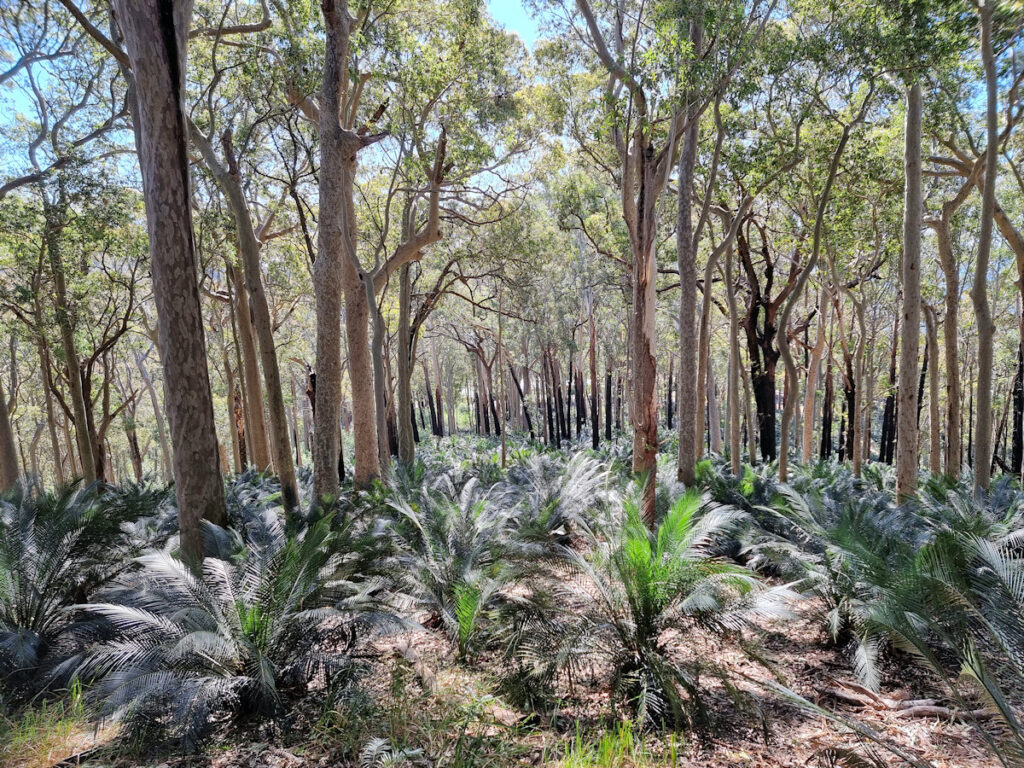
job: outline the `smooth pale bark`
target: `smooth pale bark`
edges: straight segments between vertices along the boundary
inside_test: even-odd
[[[898,388],[896,462],[896,496],[899,501],[907,500],[916,494],[919,457],[918,427],[917,423],[918,403],[921,303],[920,259],[922,218],[921,149],[922,94],[920,83],[915,83],[907,91],[904,164],[905,183],[903,231],[902,288],[902,326]]]
[[[789,346],[788,335],[789,319],[796,304],[800,300],[805,286],[819,259],[825,217],[831,194],[831,190],[838,172],[839,164],[853,127],[863,119],[871,94],[866,97],[856,118],[844,126],[839,142],[833,154],[816,212],[811,255],[799,276],[789,297],[780,314],[778,343],[780,355],[784,363],[787,383],[787,395],[784,399],[780,433],[779,480],[785,483],[788,479],[789,435],[799,389],[796,364]]]
[[[692,215],[694,172],[698,142],[698,121],[691,120],[683,136],[678,165],[678,199],[676,233],[676,247],[680,289],[679,308],[679,344],[680,366],[677,387],[678,433],[677,480],[691,486],[695,481],[695,465],[701,453],[703,420],[699,394],[701,384],[698,379],[701,355],[696,325],[696,290],[697,286],[696,245],[694,241]],[[710,290],[706,283],[705,292]]]
[[[937,322],[934,309],[930,306],[923,305],[926,326],[926,340],[929,359],[933,361],[929,370],[929,470],[934,476],[942,472],[942,453],[940,433],[941,428],[940,405],[939,400],[940,394],[939,371],[939,349],[937,327]]]
[[[727,405],[728,436],[730,459],[730,470],[734,476],[739,476],[742,467],[741,454],[741,404],[739,386],[740,379],[744,377],[741,367],[739,337],[739,317],[734,280],[734,251],[730,243],[725,255],[725,281],[726,297],[729,314],[729,353]]]
[[[170,426],[182,553],[192,564],[202,559],[201,519],[223,525],[226,517],[223,483],[218,468],[219,459],[208,370],[191,215],[187,128],[182,103],[186,64],[187,38],[192,8],[192,0],[114,0],[138,94],[136,134],[147,216],[154,299],[157,307],[159,344],[164,370],[165,405]]]
[[[9,490],[17,486],[20,475],[18,455],[8,407],[8,400],[1,381],[0,384],[0,491]],[[37,430],[36,437],[32,442],[33,452],[41,430]],[[59,463],[59,455],[56,459]]]
[[[249,292],[243,285],[243,278],[238,267],[229,262],[227,268],[230,283],[239,349],[241,354],[245,392],[246,433],[248,437],[251,460],[257,469],[264,472],[272,468],[272,453],[265,419],[263,389],[259,369],[259,356],[249,303]]]
[[[83,481],[88,485],[97,479],[95,449],[88,428],[89,418],[89,408],[86,402],[81,370],[74,335],[74,329],[67,292],[61,242],[66,205],[61,189],[58,202],[44,201],[45,229],[45,245],[54,286],[54,309],[62,346],[76,440]]]
[[[374,293],[372,279],[366,279],[361,282],[367,293],[367,305],[370,310],[370,350],[372,365],[372,372],[374,412],[377,437],[378,463],[381,473],[385,474],[389,471],[391,460],[391,448],[389,444],[388,419],[388,398],[389,392],[388,381],[390,377],[385,373],[386,359],[384,348],[386,334],[381,308]]]
[[[713,454],[721,454],[722,448],[721,407],[714,367],[708,359],[707,388],[709,423],[709,437],[710,449]]]
[[[135,357],[136,365],[139,371],[148,394],[153,412],[160,451],[162,476],[165,482],[170,482],[173,478],[173,470],[172,453],[165,426],[165,419],[152,378],[145,366],[144,357],[136,351]]]
[[[995,328],[988,296],[987,286],[994,218],[996,176],[998,171],[997,90],[997,77],[993,50],[992,33],[993,6],[990,0],[981,0],[978,6],[981,24],[980,44],[986,88],[986,132],[987,136],[977,259],[971,295],[975,313],[978,338],[977,357],[976,434],[974,449],[974,490],[976,497],[987,493],[990,484],[992,457],[992,389]]]
[[[359,267],[356,251],[356,226],[354,188],[358,151],[371,141],[350,127],[354,117],[348,103],[342,104],[342,94],[348,95],[348,66],[350,35],[356,20],[349,13],[347,0],[322,0],[326,32],[326,43],[319,120],[321,153],[318,244],[318,254],[313,270],[317,328],[316,339],[317,381],[314,414],[314,490],[317,501],[326,496],[337,497],[339,488],[338,459],[340,452],[341,355],[340,332],[342,293],[345,297],[345,325],[352,396],[355,451],[354,483],[365,489],[380,473],[372,359],[368,334],[370,286],[364,284],[370,279]]]
[[[221,356],[225,379],[227,406],[227,430],[230,436],[232,451],[232,463],[233,471],[237,474],[243,470],[242,461],[242,447],[240,443],[240,437],[235,418],[235,401],[236,387],[234,374],[225,337],[223,322],[218,326],[218,339],[221,349]]]
[[[45,338],[42,334],[37,334],[36,343],[42,377],[42,386],[47,426],[53,455],[53,463],[57,487],[63,486],[65,482],[64,470],[57,430],[57,421],[51,388],[52,376],[48,349]],[[35,300],[37,322],[41,324],[42,312],[42,306],[37,292]]]
[[[943,460],[944,473],[948,476],[959,477],[962,459],[961,422],[961,385],[959,351],[959,332],[960,284],[958,267],[953,250],[949,222],[956,207],[955,201],[944,203],[941,217],[928,219],[926,223],[935,231],[940,265],[944,277],[943,345],[945,376],[945,394],[946,400],[945,421],[946,442]]]
[[[260,261],[261,242],[256,232],[242,185],[230,133],[226,131],[222,140],[225,162],[221,162],[208,138],[192,126],[192,140],[199,150],[205,164],[219,185],[232,212],[242,269],[242,287],[236,282],[237,296],[247,295],[253,330],[258,343],[259,358],[262,367],[269,418],[269,442],[274,466],[281,485],[283,506],[288,513],[298,506],[298,490],[288,431],[288,422],[269,306],[262,280]]]
[[[832,306],[832,298],[827,286],[823,284],[818,302],[819,310],[815,341],[810,353],[807,367],[803,413],[803,432],[801,444],[801,461],[805,464],[812,462],[816,391],[826,340],[826,329],[829,323]]]

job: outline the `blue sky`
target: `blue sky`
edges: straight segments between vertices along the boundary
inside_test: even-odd
[[[518,33],[525,44],[531,51],[538,36],[538,28],[536,22],[525,8],[521,0],[487,0],[487,4],[492,17],[501,25],[511,31]]]

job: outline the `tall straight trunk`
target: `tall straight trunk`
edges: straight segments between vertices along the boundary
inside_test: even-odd
[[[946,442],[943,460],[943,471],[947,476],[959,477],[962,460],[961,426],[962,416],[959,346],[959,325],[960,291],[959,272],[953,250],[949,222],[952,212],[946,203],[941,218],[929,219],[929,224],[935,232],[944,285],[944,308],[942,322],[945,376],[945,400],[946,404],[944,425],[946,436]]]
[[[507,401],[506,394],[505,363],[503,343],[503,317],[502,296],[499,289],[498,304],[498,329],[496,357],[499,370],[501,405],[500,413],[501,455],[501,466],[505,469],[507,458],[507,426],[506,405]]]
[[[203,557],[199,520],[206,519],[221,526],[227,520],[223,484],[218,468],[219,458],[208,369],[191,215],[188,160],[188,135],[182,100],[186,67],[187,39],[192,7],[192,0],[113,0],[137,88],[136,137],[147,215],[153,290],[157,310],[159,345],[164,371],[165,404],[170,427],[182,553],[193,564]]]
[[[60,487],[65,484],[65,479],[63,463],[61,456],[60,442],[57,431],[57,422],[52,389],[53,381],[48,344],[44,334],[37,332],[36,339],[37,354],[39,359],[45,414],[52,452],[54,458],[53,462],[56,486]],[[38,328],[43,329],[43,310],[40,292],[37,283],[33,289],[35,318]]]
[[[599,445],[600,428],[599,421],[598,387],[596,349],[597,343],[593,301],[591,302],[588,314],[589,336],[590,397],[592,449],[597,450]]]
[[[942,454],[940,433],[941,425],[940,409],[939,356],[937,325],[934,309],[927,305],[923,306],[926,325],[926,333],[927,357],[933,361],[930,367],[929,382],[929,470],[932,475],[938,475],[941,471],[941,458]],[[1020,379],[1020,347],[1018,347],[1018,382]],[[1024,405],[1024,391],[1020,400]],[[1017,434],[1017,426],[1015,422],[1015,442]]]
[[[378,460],[380,471],[386,473],[390,467],[392,453],[396,453],[398,448],[393,431],[389,429],[390,410],[389,405],[390,395],[389,386],[390,376],[386,374],[385,352],[384,347],[386,334],[381,308],[377,301],[372,281],[368,277],[363,282],[367,296],[367,304],[370,309],[370,327],[371,331],[370,342],[374,404],[377,434]],[[393,440],[396,445],[390,445]]]
[[[665,424],[667,432],[673,430],[673,412],[674,408],[673,397],[674,375],[674,356],[670,356],[668,376],[668,381],[666,389],[666,397],[665,401],[666,407],[666,413]]]
[[[710,448],[711,452],[715,454],[721,454],[722,447],[721,411],[718,387],[714,369],[709,360],[707,385],[708,393],[709,434]]]
[[[400,461],[410,465],[415,459],[415,450],[412,395],[413,347],[410,325],[411,295],[410,276],[410,266],[407,262],[399,270],[399,318],[397,336],[397,389],[398,401],[397,410],[398,456]]]
[[[864,395],[861,407],[862,417],[862,435],[861,458],[862,462],[871,460],[872,437],[872,423],[875,406],[874,396],[875,384],[875,359],[870,349],[866,349],[868,357],[866,363],[865,384],[863,388]]]
[[[237,267],[229,263],[227,269],[234,301],[234,311],[239,348],[242,360],[245,385],[246,425],[252,462],[257,469],[264,473],[272,467],[271,448],[267,430],[264,407],[263,388],[259,370],[259,351],[253,327],[248,291],[243,283],[244,279]]]
[[[291,437],[295,452],[294,459],[296,467],[302,467],[303,462],[302,451],[302,443],[299,431],[299,424],[298,401],[295,378],[294,375],[290,377],[289,384],[291,401],[290,420]]]
[[[695,316],[697,280],[696,246],[694,242],[692,216],[694,171],[698,146],[698,120],[691,119],[683,136],[678,165],[678,199],[676,231],[676,248],[680,287],[679,310],[679,354],[680,362],[677,389],[678,433],[677,480],[691,486],[695,481],[695,466],[701,453],[703,416],[698,375],[701,355]],[[695,23],[691,31],[691,37],[698,34]],[[706,283],[705,292],[710,290]]]
[[[224,333],[222,322],[218,329],[218,339],[221,350],[221,355],[225,378],[225,384],[227,395],[227,411],[228,431],[231,439],[233,468],[236,474],[242,472],[242,457],[243,449],[240,443],[240,435],[244,435],[244,431],[240,433],[235,420],[235,402],[236,384]]]
[[[823,283],[818,303],[819,309],[815,342],[810,351],[806,374],[803,421],[803,434],[801,444],[801,461],[805,464],[809,464],[812,458],[816,391],[826,339],[826,328],[829,322],[832,308],[831,295]]]
[[[320,184],[320,217],[318,253],[313,269],[317,331],[316,349],[317,373],[314,449],[314,490],[317,497],[337,497],[341,387],[341,350],[339,329],[342,313],[341,296],[345,295],[345,328],[348,347],[348,367],[352,393],[355,452],[355,485],[365,489],[379,474],[378,437],[371,351],[368,334],[370,307],[368,298],[373,296],[372,279],[360,268],[356,248],[356,211],[354,191],[358,151],[371,141],[342,122],[341,94],[348,95],[349,42],[355,19],[350,15],[347,0],[321,0],[326,30],[326,42],[319,117],[321,153]]]
[[[226,166],[219,160],[210,141],[193,126],[192,139],[205,163],[220,187],[232,212],[241,264],[241,286],[236,279],[236,290],[240,296],[245,295],[248,300],[252,330],[257,341],[269,417],[269,432],[268,437],[271,457],[281,485],[283,507],[291,513],[298,506],[298,493],[294,462],[291,453],[288,421],[270,311],[261,273],[260,256],[262,245],[256,232],[243,187],[233,147],[230,131],[225,131],[222,140]]]
[[[542,351],[540,362],[541,364],[541,384],[543,393],[545,432],[548,445],[553,445],[556,441],[556,432],[551,395],[551,384],[549,378],[549,371],[546,362],[546,351]]]
[[[751,382],[746,374],[740,376],[741,383],[743,388],[743,395],[744,417],[746,425],[748,460],[753,467],[757,462],[757,436],[754,427],[756,417],[751,390]]]
[[[714,443],[713,428],[706,416],[711,409],[710,391],[711,367],[710,345],[712,301],[711,287],[714,270],[717,260],[718,248],[709,255],[704,272],[704,285],[699,322],[697,362],[697,378],[696,389],[698,398],[696,412],[697,459],[702,457],[703,437],[707,429],[709,444]]]
[[[428,362],[425,356],[422,360],[422,366],[424,377],[424,386],[426,391],[428,406],[431,422],[431,431],[434,436],[442,436],[441,424],[439,410],[440,403],[435,404],[435,399],[431,387],[431,382]]]
[[[893,464],[896,436],[897,380],[896,369],[900,334],[899,329],[900,318],[897,314],[893,326],[888,378],[889,390],[886,397],[881,428],[881,436],[879,456],[879,460],[887,464]]]
[[[741,454],[742,446],[740,380],[744,378],[740,358],[739,331],[739,314],[734,281],[734,250],[731,243],[725,252],[725,266],[724,270],[726,297],[729,314],[729,335],[727,394],[728,436],[730,459],[730,470],[733,476],[739,476],[742,469]]]
[[[45,243],[54,286],[55,314],[60,335],[74,421],[76,442],[84,483],[89,484],[97,480],[94,447],[88,427],[89,415],[89,406],[86,401],[80,365],[74,337],[74,329],[66,286],[66,281],[61,244],[67,207],[62,181],[56,202],[46,199],[44,203],[45,231]]]
[[[1020,331],[1017,348],[1017,363],[1012,388],[1013,411],[1012,422],[1011,453],[1010,468],[1017,477],[1021,476],[1024,457],[1024,326],[1019,319],[1018,324]]]
[[[607,442],[611,442],[612,438],[613,420],[612,376],[610,362],[606,364],[605,385],[605,438]]]
[[[919,83],[915,83],[907,89],[904,166],[905,170],[902,277],[902,335],[900,347],[897,417],[896,473],[896,496],[898,501],[904,501],[916,495],[919,445],[917,420],[920,337],[921,294],[920,263],[922,217],[921,154],[922,89]]]
[[[980,0],[978,5],[981,25],[980,44],[986,88],[986,132],[987,138],[977,259],[971,295],[975,313],[978,338],[977,421],[974,451],[974,493],[979,497],[988,492],[990,482],[992,457],[992,388],[995,326],[992,317],[987,288],[995,202],[995,186],[998,169],[997,76],[993,49],[992,32],[993,0]]]
[[[19,460],[8,405],[8,400],[1,381],[0,384],[0,491],[9,490],[17,486],[20,477]]]
[[[871,429],[864,416],[864,360],[866,341],[864,310],[864,301],[854,301],[854,308],[859,332],[854,356],[852,417],[853,425],[851,431],[854,441],[851,447],[854,477],[861,477],[864,458],[866,454],[864,449],[865,441],[862,436],[865,430]],[[868,435],[868,446],[870,443],[870,435]]]
[[[162,475],[165,482],[169,482],[173,476],[172,450],[169,442],[164,423],[164,414],[152,379],[145,365],[142,354],[136,353],[135,358],[136,365],[140,373],[149,398],[154,417],[160,451]]]

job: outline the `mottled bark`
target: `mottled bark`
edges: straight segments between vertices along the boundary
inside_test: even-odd
[[[174,451],[173,459],[182,553],[193,564],[202,557],[200,522],[203,518],[222,525],[225,521],[225,501],[219,461],[198,282],[198,268],[192,228],[188,166],[188,137],[182,102],[191,0],[114,0],[138,94],[137,141],[147,215],[154,298],[157,310],[159,343],[164,370],[165,403]]]

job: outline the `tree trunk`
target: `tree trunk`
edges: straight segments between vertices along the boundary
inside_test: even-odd
[[[410,281],[410,266],[407,262],[400,269],[399,280],[400,284],[399,295],[399,318],[397,336],[398,380],[397,384],[398,396],[397,414],[398,448],[398,457],[401,462],[411,465],[415,458],[415,442],[413,438],[412,385],[412,374],[414,362],[411,357],[413,349],[410,327],[411,292]]]
[[[355,485],[365,489],[380,473],[372,359],[368,335],[369,308],[368,297],[373,295],[372,281],[358,266],[354,193],[357,153],[368,142],[355,131],[342,125],[340,95],[347,92],[350,36],[354,22],[345,0],[323,0],[326,42],[320,109],[321,166],[320,171],[320,217],[318,253],[314,268],[317,328],[316,356],[317,366],[314,449],[314,490],[317,497],[337,497],[341,384],[341,356],[339,326],[341,317],[341,293],[345,296],[345,324],[348,347],[348,365],[352,393],[355,448]]]
[[[993,0],[981,0],[978,5],[981,23],[980,44],[986,87],[986,133],[987,137],[977,258],[971,297],[975,312],[978,338],[977,413],[977,422],[974,452],[974,493],[979,497],[987,493],[990,484],[992,455],[992,388],[995,326],[992,317],[987,288],[992,236],[996,176],[998,171],[997,78],[992,39]]]
[[[8,406],[8,400],[1,381],[0,384],[0,491],[9,490],[17,486],[20,476],[19,461]]]
[[[701,451],[703,417],[698,377],[700,350],[695,318],[697,269],[692,217],[694,171],[698,146],[698,120],[691,119],[683,136],[678,165],[678,199],[676,233],[676,248],[680,287],[679,312],[679,353],[680,363],[677,387],[678,433],[677,480],[690,486],[695,482],[695,466]]]
[[[819,299],[819,309],[815,343],[811,349],[807,367],[805,389],[801,454],[802,463],[807,464],[811,462],[813,451],[813,441],[816,391],[826,340],[826,328],[829,322],[832,308],[831,295],[824,284]]]
[[[263,401],[263,386],[260,376],[257,344],[253,327],[248,291],[243,284],[243,279],[238,268],[229,262],[227,268],[234,300],[234,309],[240,353],[242,358],[246,397],[246,423],[252,462],[259,471],[265,472],[272,468],[271,449],[267,431]]]
[[[298,504],[298,490],[288,431],[288,422],[270,312],[261,274],[260,255],[262,244],[257,236],[240,177],[232,143],[230,130],[225,131],[222,139],[226,168],[218,159],[210,141],[198,131],[193,129],[193,141],[222,191],[232,212],[241,263],[243,288],[236,284],[239,296],[246,293],[251,317],[251,325],[257,340],[269,416],[269,443],[274,467],[278,475],[282,491],[282,502],[286,512],[293,512]]]
[[[907,91],[905,142],[905,187],[903,233],[902,286],[902,331],[898,387],[896,465],[896,498],[900,503],[916,496],[919,457],[917,423],[921,301],[920,252],[922,220],[921,149],[922,96],[920,83],[914,83]]]
[[[943,460],[944,473],[951,477],[959,477],[962,463],[961,422],[961,392],[959,346],[959,323],[960,289],[959,274],[953,250],[949,226],[952,208],[944,205],[942,218],[929,219],[928,223],[936,233],[939,261],[945,285],[944,290],[943,336],[946,398],[945,423],[946,442]]]
[[[167,412],[174,452],[173,458],[182,553],[193,565],[202,558],[201,519],[224,525],[226,516],[222,477],[217,469],[219,460],[198,282],[198,266],[194,245],[190,204],[187,131],[182,100],[186,67],[187,39],[192,7],[192,0],[114,0],[137,89],[136,137],[146,205],[154,299],[157,307],[159,343],[163,365]]]
[[[54,202],[48,199],[44,200],[45,232],[45,243],[54,285],[55,313],[60,334],[74,422],[76,440],[84,484],[91,484],[97,480],[94,448],[88,428],[89,406],[86,401],[80,365],[74,337],[74,326],[68,301],[61,243],[67,206],[61,181],[58,201]]]
[[[923,305],[926,324],[927,357],[932,361],[929,378],[929,470],[933,476],[942,472],[941,461],[942,454],[940,433],[941,425],[939,395],[940,388],[939,377],[939,355],[937,325],[934,309],[927,305]],[[1022,360],[1020,347],[1018,347],[1018,366],[1014,392],[1016,416],[1017,394],[1020,389],[1020,404],[1024,407],[1024,390],[1019,387]],[[1014,441],[1015,451],[1019,441],[1019,432],[1018,423],[1015,418],[1014,429]]]
[[[831,195],[831,190],[838,172],[839,164],[853,126],[862,119],[870,95],[868,94],[857,118],[844,126],[841,137],[832,157],[828,173],[819,199],[816,213],[811,254],[807,263],[801,271],[780,316],[779,323],[779,351],[784,363],[788,388],[784,403],[781,426],[779,466],[779,480],[785,483],[788,478],[788,463],[790,427],[795,410],[798,391],[797,368],[789,347],[788,330],[790,316],[797,302],[801,300],[804,288],[817,263],[820,251],[825,215]]]
[[[856,349],[854,356],[852,413],[851,418],[854,424],[851,430],[854,440],[851,450],[854,476],[861,477],[863,461],[866,454],[864,449],[865,441],[862,436],[870,427],[864,416],[863,396],[864,376],[864,358],[866,343],[863,300],[853,302],[859,331]],[[870,443],[870,435],[868,435],[868,446]]]
[[[831,349],[826,367],[826,375],[822,410],[820,447],[819,452],[819,459],[825,461],[831,458],[833,447],[833,433],[834,397],[834,376]]]
[[[741,368],[739,338],[739,317],[734,280],[734,250],[731,243],[725,252],[725,283],[726,297],[729,313],[729,360],[727,386],[727,400],[730,470],[734,477],[738,477],[742,469],[741,453],[742,449],[741,416],[740,381],[744,376]]]
[[[161,458],[162,476],[165,482],[169,482],[173,476],[172,452],[164,424],[164,416],[155,387],[147,369],[142,355],[136,352],[135,361],[150,399],[151,407],[153,411]]]

